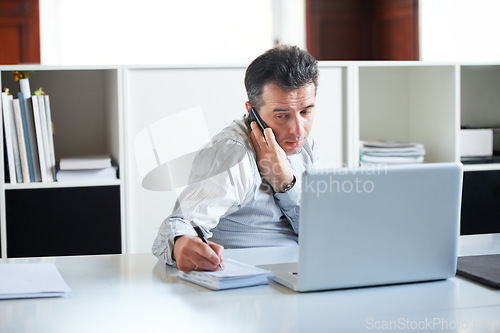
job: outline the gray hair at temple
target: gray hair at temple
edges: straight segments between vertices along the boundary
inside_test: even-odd
[[[258,111],[262,105],[261,97],[263,86],[268,83],[273,83],[285,90],[294,90],[302,87],[312,82],[317,90],[319,72],[316,60],[306,51],[296,46],[284,45],[279,45],[270,49],[255,59],[247,68],[244,82],[249,101]]]

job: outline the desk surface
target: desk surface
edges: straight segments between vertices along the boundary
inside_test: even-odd
[[[458,277],[443,281],[345,290],[316,292],[299,294],[272,282],[268,285],[215,292],[178,279],[176,269],[162,265],[150,254],[129,254],[123,255],[17,259],[0,260],[0,263],[13,262],[54,262],[72,290],[72,294],[66,297],[47,299],[25,299],[0,301],[0,332],[10,333],[19,332],[86,332],[195,332],[349,332],[393,327],[400,330],[419,331],[431,329],[468,332],[483,331],[500,331],[500,292]],[[297,258],[297,247],[226,250],[226,258],[231,258],[255,265],[291,261]],[[460,241],[460,255],[467,255],[500,253],[500,234],[462,237]]]

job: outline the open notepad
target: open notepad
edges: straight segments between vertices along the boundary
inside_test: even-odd
[[[53,297],[63,296],[67,294],[71,291],[59,272],[56,266],[52,263],[6,263],[0,265],[0,299],[26,298]]]
[[[252,266],[244,264],[230,259],[224,262],[224,269],[216,271],[195,271],[187,272],[179,271],[178,276],[182,279],[192,282],[213,290],[217,290],[226,289],[246,287],[267,284],[270,271],[265,270]]]

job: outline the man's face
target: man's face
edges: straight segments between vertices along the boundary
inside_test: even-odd
[[[313,123],[315,111],[315,87],[313,83],[308,84],[295,90],[288,91],[281,88],[273,83],[269,83],[263,86],[262,99],[262,105],[258,112],[262,119],[268,127],[272,128],[277,142],[285,152],[287,156],[297,154],[302,148],[311,130]]]

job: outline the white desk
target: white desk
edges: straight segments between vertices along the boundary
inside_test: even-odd
[[[178,279],[174,268],[162,266],[151,254],[131,254],[125,255],[42,258],[0,260],[0,263],[11,262],[54,262],[72,290],[72,295],[63,298],[10,300],[0,301],[0,333],[60,332],[190,332],[353,332],[379,328],[383,325],[394,325],[401,330],[416,331],[432,328],[439,330],[450,327],[467,332],[486,331],[490,324],[492,331],[500,331],[500,292],[458,277],[443,281],[381,287],[307,293],[302,294],[293,292],[275,283],[264,286],[214,292]],[[295,260],[298,251],[294,248],[264,248],[226,251],[226,256],[254,265]],[[460,237],[460,255],[500,253],[500,234]]]

